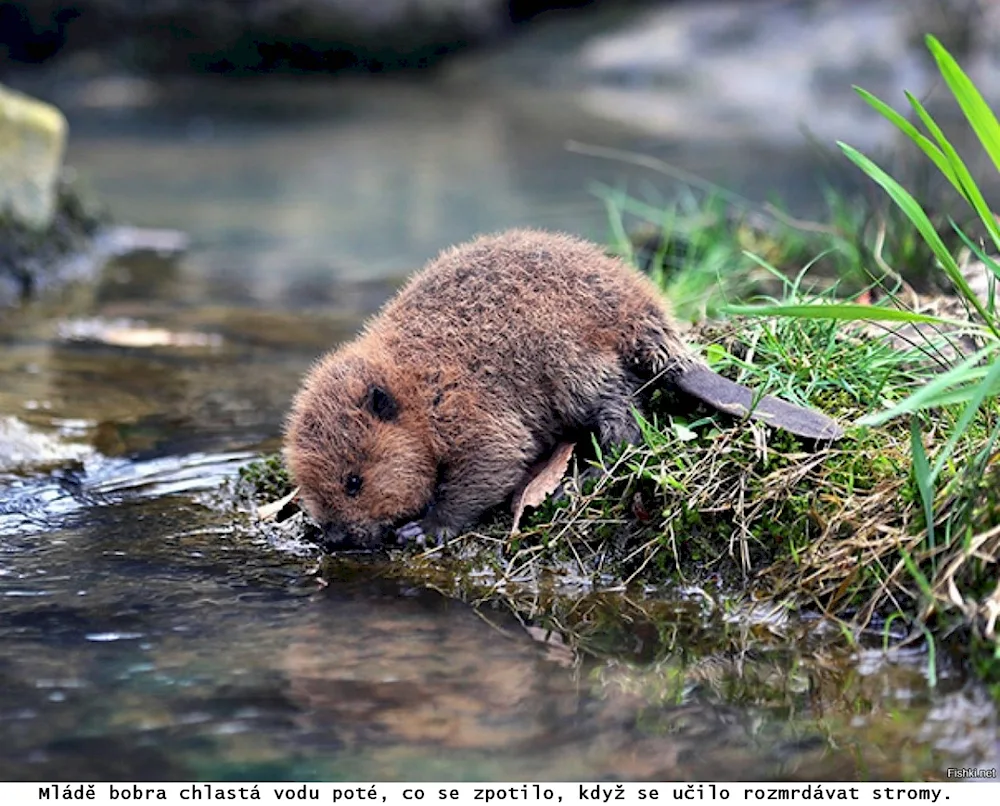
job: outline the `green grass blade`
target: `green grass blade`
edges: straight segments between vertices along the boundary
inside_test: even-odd
[[[900,553],[901,558],[910,575],[912,582],[914,582],[927,602],[932,602],[935,600],[934,591],[931,583],[910,551],[903,549]],[[918,628],[922,630],[926,637],[930,635],[925,626],[918,623]],[[934,560],[931,559],[931,564],[933,568]]]
[[[854,89],[865,101],[906,135],[928,156],[959,192],[964,195],[962,186],[952,169],[948,159],[944,153],[937,145],[924,135],[904,116],[869,92],[855,85]]]
[[[944,79],[955,97],[967,119],[996,168],[1000,172],[1000,124],[973,83],[946,49],[934,36],[929,35],[926,39],[927,45],[933,56]]]
[[[940,148],[939,154],[943,154],[944,160],[952,172],[946,171],[935,159],[935,163],[979,216],[998,249],[1000,249],[1000,227],[984,197],[964,162],[938,125],[916,97],[907,91],[906,96],[914,110],[937,142]]]
[[[986,278],[986,304],[992,316],[997,317],[1000,312],[1000,276],[1000,264],[999,259],[989,255],[953,221],[951,223],[954,230],[965,245],[982,264],[990,274]]]
[[[871,178],[884,189],[893,201],[914,225],[940,262],[946,274],[959,291],[976,310],[996,337],[1000,339],[1000,331],[977,296],[968,285],[952,256],[921,206],[903,187],[871,160],[847,144],[839,142],[839,146],[849,158]]]
[[[911,421],[911,448],[914,476],[922,502],[926,523],[928,544],[932,550],[935,544],[934,529],[934,502],[933,485],[934,481],[924,446],[921,437],[921,428],[918,420],[915,416]]]
[[[957,387],[978,382],[987,371],[979,364],[1000,349],[1000,344],[991,343],[967,358],[947,372],[940,375],[900,402],[886,411],[866,415],[858,421],[858,425],[877,426],[903,414],[910,414],[936,404],[939,397],[954,392]]]
[[[923,408],[932,409],[936,409],[953,406],[966,405],[978,392],[979,386],[975,383],[965,385],[943,392],[929,400]],[[993,395],[1000,393],[1000,389],[993,390]]]
[[[997,258],[989,255],[974,241],[952,220],[952,228],[965,245],[984,265],[999,281],[1000,279],[1000,263],[998,263]]]
[[[985,377],[975,388],[958,421],[951,430],[948,441],[936,456],[931,475],[935,480],[956,446],[967,430],[987,398],[995,394],[1000,382],[1000,360],[993,363]]]
[[[969,323],[917,313],[896,308],[848,303],[813,304],[793,304],[757,305],[745,305],[735,304],[724,307],[723,312],[732,315],[781,316],[816,319],[831,319],[847,321],[893,321],[909,323],[923,323],[956,327],[968,328]]]
[[[957,270],[954,260],[923,209],[913,196],[876,164],[860,152],[845,143],[837,142],[848,158],[885,190],[892,200],[914,225],[943,265],[951,264]]]

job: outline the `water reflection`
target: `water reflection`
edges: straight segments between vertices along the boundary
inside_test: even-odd
[[[875,663],[862,673],[832,632],[791,624],[779,643],[674,606],[676,633],[663,633],[626,602],[593,600],[588,618],[611,626],[619,640],[601,639],[604,652],[580,654],[561,638],[497,605],[477,610],[405,581],[391,580],[380,565],[352,565],[336,583],[319,587],[306,568],[186,496],[164,495],[93,505],[53,529],[4,537],[0,582],[1,710],[5,736],[4,772],[8,779],[180,778],[295,779],[570,779],[839,778],[937,775],[953,753],[969,761],[987,758],[995,729],[974,694],[946,676],[942,693],[932,697],[916,663]],[[964,730],[965,746],[954,746],[955,724],[978,722],[978,733]],[[887,736],[878,754],[869,747],[872,733]]]

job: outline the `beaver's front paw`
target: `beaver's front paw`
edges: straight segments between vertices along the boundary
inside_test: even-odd
[[[421,521],[412,521],[396,529],[395,533],[399,544],[403,545],[414,542],[422,548],[427,547],[429,535],[434,545],[438,547],[443,546],[452,535],[451,530],[441,526],[425,528],[425,523]]]

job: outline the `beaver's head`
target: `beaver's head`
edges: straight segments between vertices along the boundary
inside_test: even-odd
[[[392,375],[356,349],[347,348],[323,359],[309,374],[295,400],[287,423],[284,449],[286,462],[307,511],[323,529],[326,545],[373,547],[382,544],[396,526],[422,516],[432,501],[437,469],[428,436],[427,418],[403,388],[393,382]]]

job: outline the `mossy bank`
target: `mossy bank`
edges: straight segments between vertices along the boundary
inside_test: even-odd
[[[997,570],[987,558],[954,567],[964,544],[1000,524],[1000,511],[981,456],[996,411],[983,411],[979,425],[963,437],[950,474],[955,543],[930,545],[912,464],[911,423],[900,418],[878,427],[853,427],[839,444],[818,451],[759,425],[692,410],[679,413],[675,402],[664,395],[655,400],[651,418],[643,424],[643,443],[613,455],[596,455],[584,445],[576,469],[591,461],[602,465],[606,473],[580,488],[571,475],[565,497],[536,509],[513,537],[509,514],[501,511],[490,523],[440,549],[419,552],[392,549],[378,573],[398,575],[469,601],[499,600],[536,613],[543,593],[552,606],[602,590],[700,590],[738,610],[763,597],[771,607],[823,613],[858,630],[909,626],[963,642],[983,641],[978,657],[984,674],[991,674],[988,625],[976,607],[957,607],[947,593],[955,583],[968,603],[984,603]],[[732,378],[822,410],[844,423],[854,422],[934,379],[937,368],[920,353],[874,337],[852,324],[836,320],[741,318],[702,323],[694,335],[715,369]],[[278,456],[246,467],[238,489],[243,501],[274,501],[292,490]],[[276,534],[310,538],[308,523],[291,503],[276,520],[257,527]],[[929,453],[944,442],[959,413],[945,408],[933,415],[923,436]],[[319,574],[333,577],[357,572],[358,556],[324,559]],[[785,298],[799,300],[800,290],[788,283]]]

